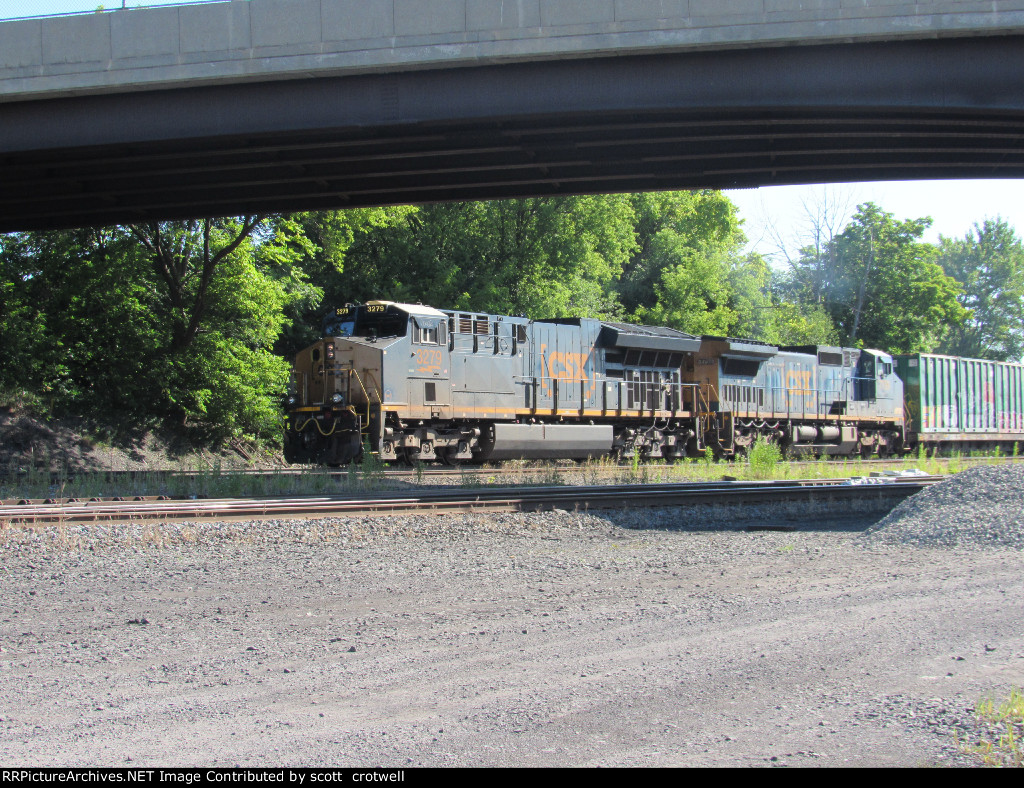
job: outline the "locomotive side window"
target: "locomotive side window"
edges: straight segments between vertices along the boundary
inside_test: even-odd
[[[437,324],[418,325],[417,324],[416,341],[419,344],[424,344],[435,345],[439,344],[439,328]]]

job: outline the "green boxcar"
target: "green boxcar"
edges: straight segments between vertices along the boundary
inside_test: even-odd
[[[1010,444],[1024,441],[1024,364],[1010,363],[927,354],[896,356],[897,373],[905,383],[905,403],[908,444]]]

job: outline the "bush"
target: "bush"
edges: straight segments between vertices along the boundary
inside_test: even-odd
[[[776,465],[782,460],[782,453],[779,447],[762,436],[759,435],[749,453],[749,462],[753,478],[764,479],[772,478]]]

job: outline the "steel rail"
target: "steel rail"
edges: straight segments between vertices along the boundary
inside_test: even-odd
[[[347,467],[327,469],[318,467],[273,469],[267,470],[249,468],[213,471],[209,470],[123,470],[53,471],[49,476],[51,484],[68,483],[83,479],[197,479],[241,477],[265,479],[310,477],[340,479],[355,475],[369,476],[376,475],[389,479],[472,477],[489,477],[502,475],[553,474],[603,474],[626,473],[630,471],[650,471],[670,474],[677,468],[685,473],[686,465],[643,463],[634,468],[628,465],[534,465],[525,467],[516,465],[488,466],[463,465],[454,467],[435,464],[424,464],[421,468],[393,467],[364,473],[358,464]],[[825,462],[839,465],[844,462],[855,463],[857,467],[892,466],[916,462],[916,458],[865,459],[838,457]],[[962,465],[1024,462],[1024,456],[1001,455],[957,458]],[[8,469],[0,469],[0,480],[9,482],[33,474],[26,470],[12,472]],[[817,466],[822,461],[792,459],[784,462],[791,467]],[[728,475],[730,465],[723,463],[720,468],[724,475]],[[933,458],[940,462],[949,458]]]
[[[349,496],[322,496],[251,499],[203,499],[143,501],[91,501],[83,503],[10,505],[0,507],[0,523],[27,527],[60,524],[205,520],[292,519],[420,513],[448,513],[478,511],[534,511],[555,509],[572,510],[708,504],[740,504],[803,500],[847,501],[871,495],[900,501],[943,477],[898,478],[877,483],[850,484],[848,480],[817,480],[629,485],[579,487],[496,488],[483,490],[430,490],[411,495],[403,493],[382,494],[374,499]]]

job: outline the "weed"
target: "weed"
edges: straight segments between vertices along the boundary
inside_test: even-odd
[[[762,436],[758,436],[748,455],[748,459],[752,475],[755,479],[768,479],[774,476],[776,468],[782,457],[781,451],[777,444],[771,442]]]
[[[385,478],[384,473],[386,466],[384,462],[380,459],[378,455],[372,452],[368,444],[364,444],[360,464],[358,468],[362,476],[363,487],[368,490],[376,490],[384,487]]]
[[[998,705],[991,699],[982,699],[976,706],[975,715],[978,720],[996,733],[993,738],[979,737],[977,743],[957,742],[962,752],[978,757],[984,766],[1003,766],[1024,767],[1024,747],[1021,742],[1021,737],[1024,732],[1024,692],[1016,688],[1012,688],[1008,699]]]
[[[539,486],[560,486],[564,483],[564,479],[557,466],[547,463],[545,463],[537,467],[535,475],[531,473],[528,477],[523,477],[527,484],[533,484]]]
[[[584,475],[585,481],[588,485],[595,486],[599,484],[606,475],[610,460],[603,457],[591,457],[586,462],[584,466]]]

